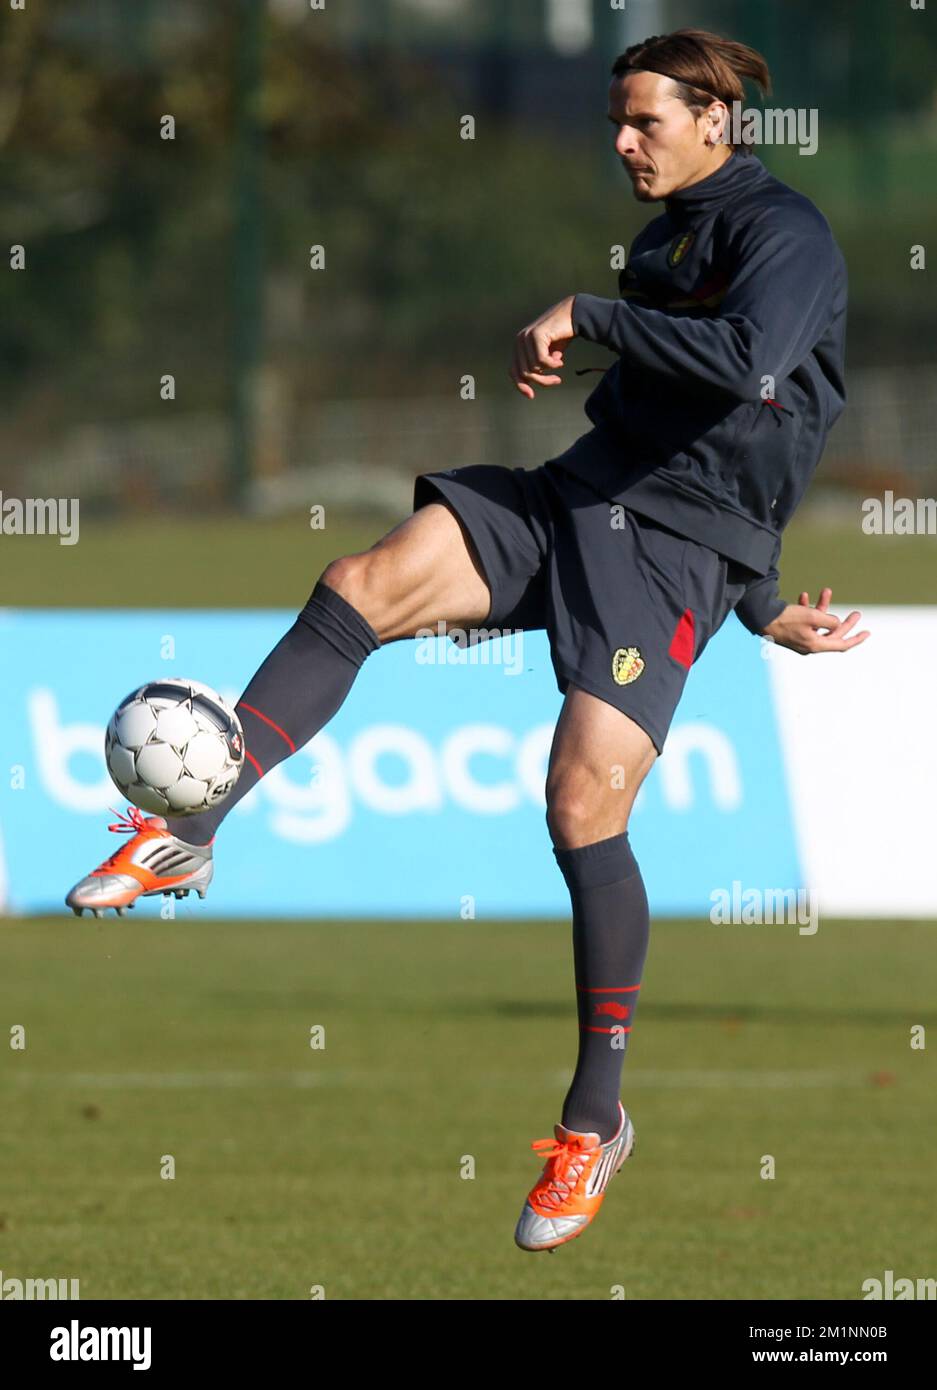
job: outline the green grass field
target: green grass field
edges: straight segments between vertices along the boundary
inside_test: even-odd
[[[315,1284],[331,1299],[607,1299],[618,1285],[629,1299],[858,1299],[865,1278],[932,1276],[937,1223],[933,1203],[934,1070],[930,1052],[910,1050],[911,1025],[935,1023],[934,924],[823,922],[814,938],[790,928],[655,922],[643,996],[626,1064],[623,1094],[636,1122],[637,1151],[615,1180],[596,1226],[557,1255],[532,1257],[514,1248],[512,1227],[541,1164],[528,1144],[551,1134],[576,1056],[569,926],[531,923],[203,922],[180,916],[175,922],[58,919],[0,922],[0,1033],[24,1025],[26,1050],[0,1049],[0,1264],[4,1277],[80,1278],[82,1298],[306,1298]],[[325,531],[309,531],[302,517],[269,521],[160,519],[83,524],[79,546],[7,537],[0,546],[0,592],[5,606],[300,606],[329,559],[366,548],[388,529],[387,519],[331,518]],[[799,521],[785,534],[781,592],[830,584],[842,604],[937,602],[932,538],[860,538],[856,529]],[[326,1049],[310,1050],[309,1029],[325,1026]],[[176,1179],[160,1179],[161,1156],[175,1157]],[[759,1177],[764,1154],[775,1156],[776,1179]],[[475,1158],[475,1179],[459,1176],[465,1155]]]
[[[513,1224],[541,1163],[528,1144],[551,1133],[573,1064],[576,1035],[568,927],[555,923],[186,922],[62,919],[9,922],[1,926],[0,1020],[26,1026],[26,1050],[0,1049],[0,1265],[6,1277],[78,1277],[83,1298],[307,1299],[314,1284],[330,1299],[607,1299],[619,1284],[628,1299],[858,1299],[866,1277],[932,1275],[937,1223],[933,1202],[934,1052],[909,1048],[912,1024],[936,1024],[932,924],[823,922],[814,938],[788,928],[657,922],[622,1089],[639,1137],[592,1230],[553,1256],[523,1254],[513,1244]],[[310,1027],[324,1025],[325,1050],[309,1049]],[[175,1158],[175,1180],[160,1179],[161,1157]],[[773,1181],[758,1176],[767,1153],[777,1162]],[[475,1158],[475,1179],[459,1176],[466,1154]]]
[[[0,606],[213,607],[302,606],[321,570],[334,558],[369,548],[395,523],[384,517],[330,516],[326,528],[312,531],[303,515],[264,520],[231,517],[134,519],[120,522],[83,521],[77,546],[60,546],[54,538],[4,537],[0,549]],[[845,603],[937,603],[937,571],[934,536],[864,536],[855,525],[795,519],[785,532],[781,569],[781,593],[794,601],[805,586],[815,602],[822,585],[832,586],[834,612],[839,594]]]

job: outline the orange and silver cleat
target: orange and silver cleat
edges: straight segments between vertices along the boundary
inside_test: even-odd
[[[535,1140],[531,1146],[535,1151],[546,1153],[547,1161],[540,1179],[529,1194],[515,1231],[516,1244],[528,1251],[551,1250],[577,1237],[594,1218],[603,1200],[608,1183],[634,1149],[635,1135],[631,1121],[619,1100],[621,1118],[617,1133],[603,1145],[597,1132],[572,1132],[559,1123],[554,1126],[555,1139]]]
[[[106,909],[113,908],[121,916],[141,896],[162,895],[180,898],[195,890],[202,899],[213,875],[211,842],[205,846],[191,846],[169,832],[166,820],[159,816],[145,817],[137,807],[131,807],[126,817],[115,810],[118,821],[109,825],[109,831],[132,835],[114,854],[73,887],[66,897],[66,904],[80,917],[86,907],[96,916],[103,916]]]

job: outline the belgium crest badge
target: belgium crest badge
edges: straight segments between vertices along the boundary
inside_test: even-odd
[[[639,677],[645,668],[645,663],[637,647],[619,648],[614,653],[612,659],[612,675],[615,682],[620,685],[625,685],[631,683]]]
[[[672,267],[676,267],[685,257],[695,238],[695,233],[689,232],[678,236],[672,244],[668,257],[668,264]]]

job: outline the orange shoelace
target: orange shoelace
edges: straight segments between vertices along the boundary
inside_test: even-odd
[[[138,833],[146,829],[146,819],[143,813],[135,806],[128,807],[129,815],[125,816],[115,808],[111,807],[107,808],[118,817],[118,821],[108,825],[108,830],[119,833]]]
[[[545,1205],[557,1208],[572,1194],[581,1178],[593,1150],[583,1151],[584,1136],[578,1136],[566,1141],[559,1141],[554,1138],[545,1138],[532,1143],[530,1147],[549,1160],[548,1166],[536,1190],[538,1200]]]
[[[124,815],[116,808],[108,807],[118,818],[117,822],[108,825],[108,830],[116,833],[137,834],[147,829],[145,815],[137,808],[132,806],[128,808],[129,815]],[[123,845],[101,865],[102,869],[112,866],[123,850]]]

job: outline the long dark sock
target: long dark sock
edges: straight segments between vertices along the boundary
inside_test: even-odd
[[[204,845],[211,840],[222,820],[265,774],[310,740],[335,714],[346,697],[366,657],[380,645],[379,638],[361,614],[338,593],[320,580],[292,628],[287,632],[258,669],[235,707],[245,733],[245,762],[235,788],[223,802],[212,810],[187,817],[166,818],[170,830],[187,844]]]
[[[564,1103],[562,1125],[580,1132],[597,1131],[604,1143],[618,1130],[621,1072],[634,1015],[649,941],[650,920],[645,885],[625,833],[575,849],[554,849],[555,856],[569,888],[573,910],[573,940],[579,1026],[579,1051],[575,1073]]]

